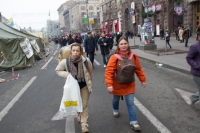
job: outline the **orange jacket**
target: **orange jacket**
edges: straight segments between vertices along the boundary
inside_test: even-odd
[[[115,73],[117,70],[117,69],[118,64],[119,66],[120,60],[118,60],[113,54],[110,58],[108,63],[106,67],[105,76],[106,86],[108,87],[113,86],[113,92],[112,90],[111,94],[116,95],[123,96],[133,93],[135,93],[135,82],[133,82],[125,84],[118,83],[115,77]],[[142,69],[141,65],[140,64],[138,56],[135,54],[134,53],[135,58],[133,57],[132,59],[136,66],[136,68],[135,72],[137,76],[141,82],[146,82],[146,77],[143,70]]]

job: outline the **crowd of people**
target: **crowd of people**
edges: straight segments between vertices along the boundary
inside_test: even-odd
[[[135,83],[133,80],[124,84],[117,81],[114,77],[117,70],[120,65],[120,61],[115,56],[110,54],[111,49],[113,48],[114,40],[112,34],[107,34],[103,33],[99,36],[98,34],[96,35],[89,31],[82,41],[78,42],[76,34],[72,34],[72,36],[67,38],[62,36],[62,41],[58,41],[59,44],[61,44],[61,47],[65,46],[66,44],[71,45],[71,53],[68,59],[70,68],[72,71],[68,72],[68,68],[66,63],[66,59],[61,60],[55,70],[59,76],[66,78],[70,74],[77,80],[80,88],[81,95],[83,108],[83,112],[78,112],[78,116],[77,120],[81,125],[83,133],[89,133],[88,122],[88,102],[92,89],[92,72],[94,68],[94,57],[95,51],[98,51],[99,46],[102,56],[105,69],[105,79],[108,93],[113,95],[113,99],[112,108],[114,117],[119,117],[119,98],[124,95],[128,110],[130,122],[130,127],[137,131],[142,129],[141,128],[138,123],[136,116],[136,111],[134,103]],[[140,64],[138,56],[135,53],[133,59],[133,53],[131,52],[129,43],[126,37],[122,37],[122,33],[117,33],[116,36],[117,45],[116,43],[117,48],[114,53],[120,56],[124,56],[130,60],[134,64],[133,66],[129,65],[124,65],[127,66],[132,67],[136,70],[132,71],[133,75],[136,74],[141,82],[141,84],[144,88],[146,85],[146,77],[142,68]],[[88,67],[84,66],[86,60],[88,63]],[[84,58],[88,56],[90,58]],[[128,91],[126,90],[128,86]],[[83,43],[83,45],[80,44]]]
[[[69,58],[70,68],[74,71],[68,72],[65,59],[60,62],[56,68],[56,71],[59,76],[66,78],[70,74],[77,80],[80,88],[81,95],[83,107],[83,112],[78,112],[78,116],[77,120],[81,125],[83,133],[89,133],[88,122],[88,102],[92,89],[92,75],[94,67],[94,59],[95,51],[98,51],[100,47],[100,51],[102,55],[105,70],[104,76],[108,93],[113,95],[112,102],[112,106],[113,116],[117,118],[120,116],[119,109],[119,103],[120,97],[124,96],[127,106],[129,117],[130,127],[136,131],[140,131],[141,129],[136,117],[136,111],[134,101],[134,94],[136,90],[135,86],[135,81],[134,79],[125,83],[121,81],[124,77],[119,77],[123,75],[123,68],[128,67],[125,71],[129,70],[127,75],[132,76],[136,75],[140,81],[142,87],[146,87],[146,77],[139,60],[137,54],[133,54],[130,48],[128,40],[129,36],[127,32],[124,37],[121,32],[116,33],[115,35],[109,34],[101,33],[101,35],[92,33],[92,32],[88,30],[87,35],[81,37],[76,34],[75,33],[66,37],[59,37],[58,42],[62,47],[67,45],[71,45],[71,53]],[[193,76],[194,80],[198,87],[198,92],[191,96],[192,105],[200,99],[199,91],[200,92],[200,51],[200,29],[197,28],[197,36],[198,42],[191,46],[187,55],[186,59],[188,63],[191,67],[191,72]],[[188,38],[192,35],[190,26],[184,28],[180,26],[177,30],[177,39],[180,43],[185,42],[185,47],[188,47]],[[165,39],[170,48],[172,48],[170,44],[170,36],[171,32],[167,27],[164,32],[161,28],[161,39]],[[114,44],[114,35],[117,41],[116,45],[117,47],[113,54],[111,54],[111,50]],[[84,65],[86,60],[89,63],[88,68]],[[131,62],[130,64],[126,64],[127,62]],[[54,39],[54,41],[58,39]],[[120,74],[117,73],[120,72]]]

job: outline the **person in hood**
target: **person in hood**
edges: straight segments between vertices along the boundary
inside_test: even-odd
[[[193,77],[193,79],[195,82],[197,86],[197,92],[191,95],[190,100],[191,98],[191,105],[194,106],[196,102],[200,100],[200,31],[198,34],[197,32],[198,41],[192,45],[191,45],[187,54],[186,59],[187,63],[191,66],[191,73]],[[200,109],[200,101],[198,105],[196,107]]]

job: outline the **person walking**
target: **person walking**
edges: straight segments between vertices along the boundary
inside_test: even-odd
[[[189,27],[186,27],[186,28],[183,33],[183,37],[185,40],[185,47],[188,47],[188,42],[190,35],[190,31]]]
[[[85,44],[85,49],[86,55],[89,55],[89,58],[92,63],[94,69],[94,63],[93,65],[94,60],[94,56],[95,50],[95,48],[97,52],[98,51],[98,47],[95,42],[95,40],[91,34],[90,30],[87,34],[87,36],[84,43],[85,43],[84,46]]]
[[[179,30],[179,35],[180,43],[184,42],[183,41],[183,28],[181,26]]]
[[[109,56],[110,50],[109,45],[109,43],[108,40],[109,42],[108,38],[106,38],[104,33],[101,33],[101,37],[99,38],[98,43],[100,46],[101,53],[103,58],[104,68],[106,67]]]
[[[130,125],[132,129],[136,130],[137,131],[141,130],[141,128],[138,123],[136,116],[136,111],[134,101],[134,94],[136,90],[135,85],[135,81],[130,82],[126,83],[119,83],[116,78],[116,73],[118,69],[121,62],[115,55],[112,55],[110,58],[106,68],[105,75],[105,80],[108,92],[113,95],[112,103],[113,115],[115,117],[119,117],[120,113],[119,112],[119,104],[120,96],[124,96],[127,106],[129,114]],[[141,82],[141,86],[144,87],[146,86],[146,77],[141,67],[138,55],[132,53],[130,49],[130,46],[128,41],[125,37],[121,37],[117,45],[116,54],[129,58],[133,54],[132,60],[135,65],[136,68],[135,71],[134,71]]]
[[[190,100],[191,98],[191,105],[192,105],[196,104],[194,103],[200,100],[200,31],[197,35],[198,39],[198,41],[192,45],[191,45],[187,54],[186,59],[187,63],[191,66],[191,71],[190,71],[193,76],[193,79],[197,86],[198,92],[195,93],[191,95]],[[200,101],[198,107],[200,110]]]
[[[61,47],[63,47],[67,45],[67,40],[64,35],[62,38],[61,45]]]
[[[198,34],[200,31],[200,24],[199,24],[196,30],[196,35],[197,33],[196,40],[197,42],[198,40]]]
[[[171,48],[172,48],[170,44],[170,37],[171,31],[168,29],[166,29],[166,36],[165,34],[166,38],[166,44],[168,44],[171,50]]]
[[[92,91],[92,72],[93,74],[92,64],[89,59],[84,57],[83,54],[83,49],[81,45],[77,43],[73,43],[71,46],[71,54],[68,60],[70,71],[70,73],[69,74],[68,69],[66,63],[66,59],[63,59],[58,65],[55,70],[58,75],[64,78],[67,78],[68,75],[71,74],[78,82],[80,89],[81,99],[82,97],[83,112],[79,112],[78,115],[77,121],[82,124],[81,125],[82,129],[82,133],[89,133],[88,124],[88,103],[91,91]],[[88,66],[86,66],[84,62],[87,62]]]
[[[164,30],[162,29],[160,29],[160,39],[161,41],[164,37]]]
[[[73,33],[70,38],[69,41],[68,45],[72,45],[71,44],[76,42],[76,35],[77,34]]]

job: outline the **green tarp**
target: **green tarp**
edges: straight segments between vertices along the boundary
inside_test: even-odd
[[[12,68],[19,69],[23,69],[28,67],[33,66],[36,60],[39,60],[44,57],[44,52],[45,52],[44,48],[44,44],[42,43],[42,39],[32,35],[25,31],[19,31],[6,25],[2,23],[0,23],[0,65],[0,71],[2,71],[11,70]],[[20,43],[26,38],[31,41],[35,39],[40,49],[40,52],[37,52],[32,46],[33,52],[35,54],[28,59],[24,53],[20,45]]]

